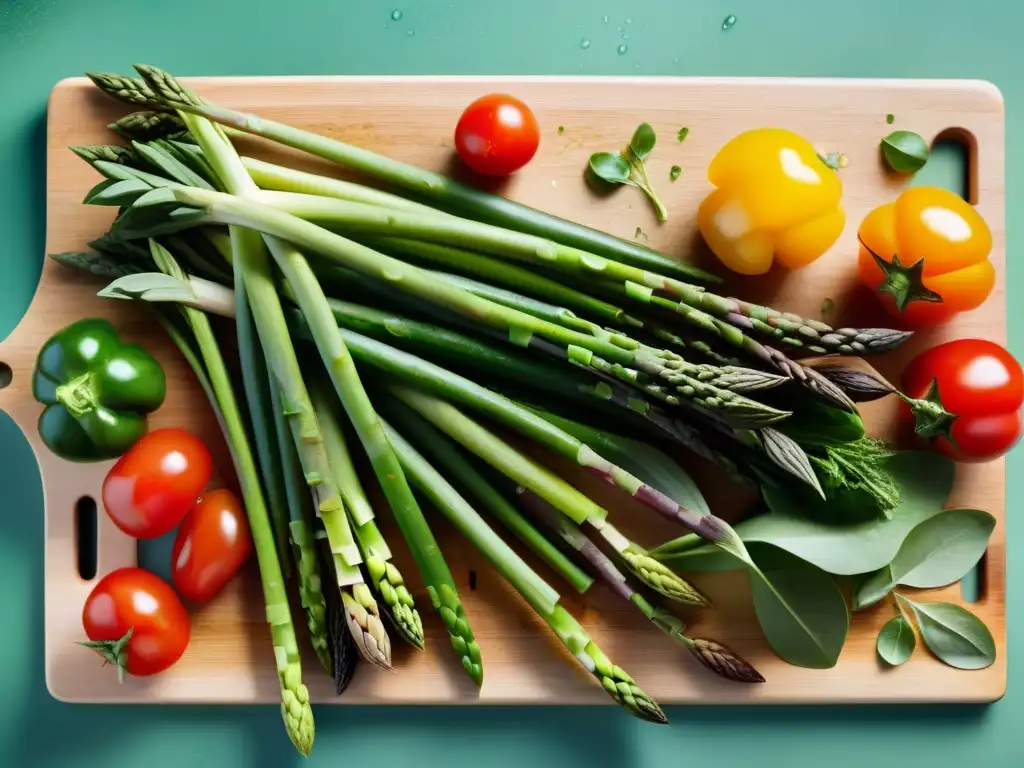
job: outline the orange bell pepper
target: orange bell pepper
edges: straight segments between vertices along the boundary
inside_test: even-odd
[[[809,142],[791,131],[774,128],[747,131],[733,138],[721,148],[709,166],[708,179],[716,188],[703,201],[698,212],[698,226],[709,247],[727,268],[742,274],[753,275],[766,273],[776,261],[788,268],[799,268],[811,263],[827,251],[839,237],[845,225],[845,214],[841,206],[842,186],[838,173],[826,165]]]
[[[862,282],[877,293],[889,313],[912,324],[944,323],[958,313],[975,309],[989,296],[995,284],[995,270],[989,259],[992,243],[990,228],[974,207],[953,192],[936,187],[914,187],[906,190],[893,202],[879,206],[866,216],[857,234],[860,242],[859,272]]]

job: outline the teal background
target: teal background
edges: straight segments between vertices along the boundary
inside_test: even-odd
[[[283,74],[458,73],[748,75],[984,78],[998,84],[1007,102],[1009,277],[1014,292],[1022,287],[1015,224],[1024,214],[1024,67],[1021,56],[1024,4],[1017,0],[858,0],[840,3],[821,0],[459,0],[450,3],[421,0],[251,0],[247,2],[114,0],[0,0],[0,338],[13,329],[29,302],[40,268],[44,239],[44,130],[47,93],[57,80],[89,69],[126,71],[134,61],[151,62],[180,74]],[[1010,606],[1010,693],[995,706],[731,708],[669,708],[672,725],[660,729],[639,723],[613,708],[318,708],[316,746],[308,765],[437,766],[697,765],[819,766],[1024,765],[1024,681],[1016,657],[1024,647],[1024,615]],[[299,762],[283,734],[276,708],[90,707],[59,704],[45,691],[42,657],[42,503],[37,468],[22,436],[6,416],[0,414],[0,601],[5,621],[0,636],[0,766],[246,766],[284,768]],[[1009,515],[1020,504],[1024,453],[1010,457]],[[1024,550],[1013,526],[1009,558],[1009,584],[1024,573]],[[1011,321],[1011,348],[1021,358],[1021,320]],[[731,12],[739,18],[733,30],[721,32],[722,19]],[[394,7],[404,11],[400,23],[389,18]]]

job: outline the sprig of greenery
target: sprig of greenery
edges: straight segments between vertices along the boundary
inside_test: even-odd
[[[667,217],[667,210],[650,183],[644,162],[650,155],[656,145],[656,135],[650,124],[642,123],[636,130],[628,146],[618,153],[606,152],[595,153],[590,157],[589,166],[594,175],[608,183],[635,186],[642,190],[649,198],[654,206],[659,221],[665,221]]]

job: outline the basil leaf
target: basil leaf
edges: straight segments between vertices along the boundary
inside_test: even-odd
[[[883,626],[877,638],[876,647],[879,656],[889,665],[896,666],[903,664],[910,658],[916,647],[916,638],[911,624],[902,615],[893,618]]]
[[[626,184],[634,184],[630,176],[630,166],[627,160],[618,153],[598,152],[590,156],[589,166],[592,172],[599,178],[609,183]]]
[[[929,158],[930,151],[928,145],[921,136],[913,132],[900,130],[892,133],[883,139],[881,147],[883,155],[891,168],[898,173],[911,173],[915,172],[924,166]]]
[[[654,149],[656,142],[656,136],[652,127],[646,123],[642,123],[636,130],[630,142],[629,148],[632,153],[638,160],[642,161],[646,159]]]
[[[836,664],[849,630],[849,613],[841,591],[831,577],[822,570],[779,549],[765,545],[751,548],[751,556],[758,567],[750,569],[751,589],[755,612],[769,645],[781,659],[797,666],[822,669]]]
[[[806,518],[806,506],[774,486],[765,486],[764,494],[771,512],[737,524],[735,529],[745,543],[759,542],[773,545],[815,565],[828,573],[840,575],[853,575],[873,572],[888,565],[896,555],[909,532],[921,522],[940,513],[953,484],[954,463],[930,451],[903,451],[895,454],[885,465],[901,488],[901,502],[893,511],[891,520],[877,519],[854,524],[834,525]],[[709,544],[658,559],[682,571],[709,570],[709,564],[719,571],[738,568],[741,563]]]
[[[940,602],[917,603],[907,598],[898,596],[911,607],[918,624],[924,643],[935,656],[948,665],[959,669],[972,670],[983,669],[995,662],[996,648],[992,634],[981,620],[969,611],[955,604]]]

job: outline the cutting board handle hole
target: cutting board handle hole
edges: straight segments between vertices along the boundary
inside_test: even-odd
[[[7,387],[12,383],[13,377],[13,372],[11,366],[4,362],[0,362],[0,389],[3,389]]]
[[[90,496],[83,496],[76,501],[74,510],[75,520],[76,552],[78,573],[83,580],[90,581],[96,577],[98,565],[98,518],[96,501]]]
[[[930,158],[924,169],[915,176],[915,184],[927,184],[946,188],[962,197],[973,205],[978,205],[977,160],[977,142],[973,134],[963,128],[948,128],[937,135],[932,145]]]
[[[986,585],[986,571],[988,553],[986,552],[972,570],[966,574],[960,583],[960,588],[962,600],[966,603],[976,603],[984,599],[987,592]]]

